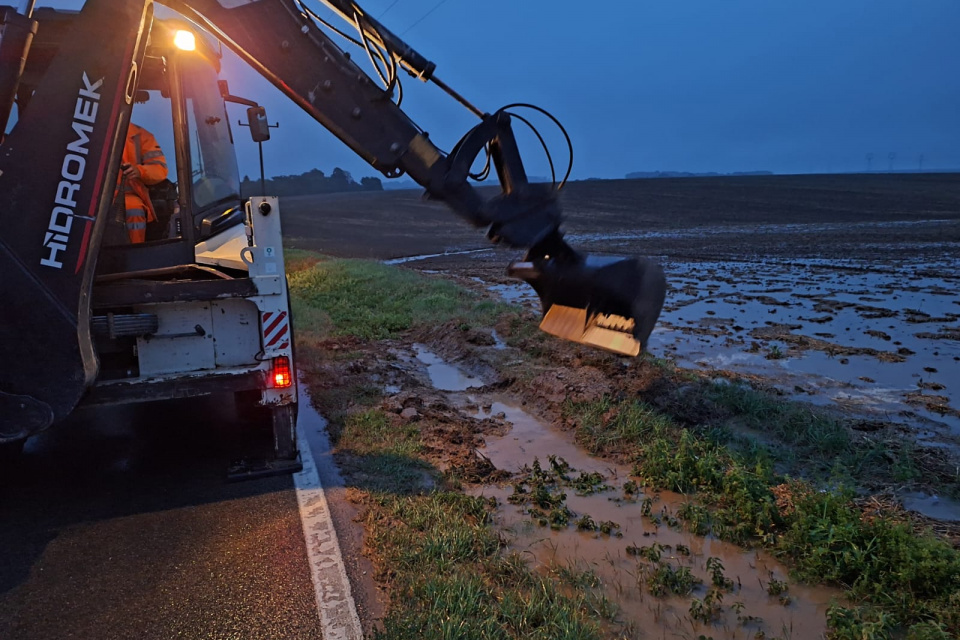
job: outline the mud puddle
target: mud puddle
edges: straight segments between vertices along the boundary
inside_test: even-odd
[[[960,502],[955,500],[935,495],[929,495],[922,493],[909,493],[901,496],[901,500],[905,509],[909,511],[915,511],[933,519],[951,522],[960,522]]]
[[[768,555],[683,531],[676,515],[688,500],[681,495],[664,492],[646,495],[634,487],[629,468],[591,457],[562,433],[536,419],[509,398],[465,391],[462,382],[470,377],[418,345],[417,358],[425,364],[433,387],[450,391],[448,398],[465,415],[478,419],[497,418],[511,426],[504,437],[488,437],[480,451],[497,468],[514,474],[514,484],[522,486],[535,470],[552,466],[570,479],[590,479],[567,485],[557,476],[552,496],[563,494],[566,523],[544,526],[542,512],[530,503],[518,504],[514,486],[478,486],[468,493],[498,499],[494,522],[508,540],[508,547],[532,561],[536,570],[554,574],[562,582],[589,590],[596,608],[631,635],[660,638],[711,636],[715,638],[754,638],[761,630],[769,637],[820,638],[826,632],[826,612],[831,600],[841,597],[837,590],[800,585],[788,580],[786,569]],[[681,576],[678,594],[662,587],[663,576]]]
[[[484,384],[480,379],[467,375],[458,368],[447,363],[443,359],[426,349],[423,345],[415,344],[413,346],[418,360],[426,366],[428,375],[434,387],[439,390],[446,391],[461,391],[471,388],[480,387]]]

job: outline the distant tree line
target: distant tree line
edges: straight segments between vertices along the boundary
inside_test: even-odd
[[[744,176],[773,175],[772,171],[743,171],[727,173],[711,172],[704,172],[700,173],[675,171],[649,171],[647,172],[636,172],[625,174],[627,179],[667,178],[686,177],[708,177],[731,176]]]
[[[383,186],[379,178],[373,177],[363,177],[358,184],[348,172],[338,167],[328,176],[320,169],[314,169],[298,175],[280,175],[265,180],[264,189],[266,195],[284,196],[305,195],[352,191],[383,191]],[[259,179],[252,179],[248,176],[244,176],[241,185],[241,192],[244,197],[261,194],[261,184]]]

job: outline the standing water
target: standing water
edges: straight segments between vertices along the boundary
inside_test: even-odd
[[[532,503],[519,504],[513,486],[479,486],[470,491],[474,495],[497,498],[495,524],[504,532],[509,548],[532,560],[535,570],[552,573],[569,585],[587,589],[598,613],[632,635],[654,638],[697,637],[732,638],[820,638],[826,633],[826,611],[831,601],[841,596],[837,590],[792,583],[785,568],[764,552],[744,550],[709,536],[698,536],[681,529],[676,514],[689,499],[671,492],[645,493],[624,486],[631,482],[628,468],[589,456],[561,432],[537,420],[507,398],[464,392],[482,384],[418,345],[417,358],[426,365],[433,387],[451,392],[448,399],[465,414],[475,418],[502,417],[512,428],[504,437],[490,437],[481,452],[498,468],[516,474],[514,478],[530,478],[531,469],[557,469],[569,479],[590,478],[590,483],[561,483],[553,487],[554,499],[562,491],[569,521],[549,527]],[[591,530],[580,530],[575,523],[593,523]]]

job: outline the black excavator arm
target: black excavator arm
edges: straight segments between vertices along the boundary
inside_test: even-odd
[[[510,272],[532,284],[543,300],[545,331],[634,356],[645,345],[663,303],[665,284],[660,267],[644,260],[596,259],[575,252],[562,240],[560,210],[555,186],[528,182],[507,111],[483,112],[436,78],[435,66],[350,0],[325,0],[326,4],[357,28],[362,42],[384,53],[382,63],[438,85],[481,119],[447,155],[392,101],[394,86],[380,87],[318,26],[316,14],[301,0],[165,0],[161,1],[215,36],[387,178],[406,174],[473,225],[487,228],[491,240],[530,250],[524,262],[513,265]],[[90,338],[90,297],[96,260],[115,186],[118,165],[153,13],[152,0],[87,0],[11,135],[0,146],[0,318],[0,442],[13,441],[40,430],[71,412],[96,377],[98,362]],[[30,17],[8,8],[0,40],[0,108],[17,96],[18,71],[12,69],[29,54]],[[486,199],[469,183],[470,168],[481,153],[489,153],[502,189],[499,195]]]
[[[321,0],[357,30],[369,53],[371,43],[386,52],[385,64],[396,64],[412,76],[436,84],[480,118],[480,123],[462,138],[448,156],[392,101],[393,82],[381,89],[317,24],[318,17],[303,0],[162,0],[210,31],[387,178],[406,174],[425,188],[429,197],[443,201],[473,225],[486,228],[490,240],[529,250],[525,260],[511,266],[509,273],[530,283],[542,298],[544,317],[541,328],[556,336],[635,356],[647,343],[664,302],[666,286],[662,269],[655,262],[639,259],[596,258],[576,252],[564,242],[560,228],[562,219],[555,185],[529,184],[507,110],[484,113],[436,77],[436,66],[368,14],[354,0]],[[469,182],[471,165],[487,150],[502,189],[497,196],[484,200]]]
[[[457,97],[481,118],[480,124],[468,133],[448,156],[435,146],[423,131],[392,101],[391,92],[381,87],[336,44],[297,0],[266,0],[222,2],[218,0],[162,0],[165,4],[190,18],[219,39],[372,166],[389,178],[405,174],[424,187],[431,198],[443,201],[476,227],[490,227],[490,238],[518,247],[534,247],[559,228],[560,214],[554,191],[549,185],[529,185],[511,126],[511,118],[504,110],[485,115],[435,78],[435,66],[348,0],[330,0],[329,5],[363,29],[363,36],[386,46],[408,72],[425,81],[434,81]],[[471,164],[490,146],[503,194],[485,202],[468,181]]]

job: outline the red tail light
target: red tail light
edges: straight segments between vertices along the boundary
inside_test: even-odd
[[[293,380],[289,357],[285,356],[274,357],[272,364],[272,379],[274,388],[285,388],[291,386]]]

